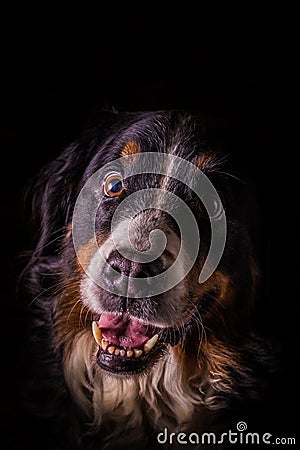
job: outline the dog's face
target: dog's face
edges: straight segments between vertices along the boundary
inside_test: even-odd
[[[183,242],[180,228],[173,217],[167,211],[170,206],[165,203],[171,201],[171,210],[179,210],[182,205],[178,199],[193,212],[198,221],[196,225],[204,231],[207,225],[207,218],[199,200],[194,193],[171,175],[169,167],[166,175],[157,175],[146,173],[128,177],[122,173],[112,172],[104,173],[101,188],[104,194],[97,212],[95,227],[98,249],[91,251],[90,244],[79,246],[77,255],[87,269],[82,275],[80,285],[80,293],[83,304],[93,313],[92,331],[99,348],[96,360],[100,367],[115,374],[128,375],[141,373],[152,365],[163,352],[167,344],[176,345],[180,338],[184,337],[193,320],[197,322],[201,303],[200,287],[198,282],[200,263],[200,254],[196,254],[197,264],[186,276],[182,276],[190,259],[189,244],[196,246],[197,242]],[[132,141],[124,147],[133,149],[137,158],[142,158],[142,144]],[[112,220],[118,208],[124,204],[128,200],[129,206],[123,208],[122,212],[112,226]],[[122,167],[126,172],[126,164],[135,164],[135,157],[127,162],[128,153],[122,162]],[[159,251],[161,234],[155,235],[159,229],[165,239],[163,251]],[[146,262],[142,262],[136,257],[140,254],[148,257]],[[144,196],[152,192],[150,207]],[[182,210],[183,219],[189,220],[186,210]],[[172,192],[172,199],[164,197],[165,192]],[[151,292],[155,287],[161,288],[155,295]],[[152,151],[151,157],[158,158]],[[120,156],[125,151],[121,147]],[[155,279],[157,286],[152,286]],[[170,152],[175,150],[169,147]],[[168,288],[170,281],[172,286]]]
[[[84,331],[90,338],[94,337],[91,361],[96,370],[104,370],[117,376],[130,377],[149,371],[158,360],[166,355],[168,347],[179,345],[188,353],[190,341],[196,342],[196,353],[206,325],[210,326],[211,317],[216,321],[216,328],[222,325],[222,318],[216,317],[232,302],[236,295],[236,284],[230,269],[230,254],[224,268],[221,263],[206,282],[199,284],[199,275],[206,259],[212,235],[211,224],[204,199],[200,199],[192,185],[180,181],[178,163],[167,165],[156,173],[149,171],[135,173],[134,168],[149,153],[154,160],[163,154],[182,159],[208,177],[217,179],[220,159],[217,155],[206,148],[202,142],[202,130],[195,120],[180,115],[176,117],[171,113],[157,113],[126,118],[114,132],[113,137],[95,145],[89,156],[85,155],[84,171],[77,176],[80,180],[75,189],[72,183],[73,208],[81,189],[93,175],[99,172],[97,180],[88,191],[97,207],[94,222],[94,237],[89,236],[81,240],[74,252],[74,227],[76,230],[76,217],[66,223],[68,230],[64,244],[61,282],[63,287],[55,308],[55,323],[58,345],[76,346],[76,336]],[[188,231],[191,213],[202,244],[197,248],[193,237],[183,236],[174,212],[180,213]],[[212,215],[217,216],[225,213],[219,196],[213,199],[215,211]],[[110,164],[122,158],[117,171]],[[199,182],[192,174],[194,186]],[[147,198],[148,192],[152,194],[150,204]],[[153,289],[152,280],[159,280]],[[237,231],[232,239],[239,239]],[[124,204],[121,214],[116,214]]]

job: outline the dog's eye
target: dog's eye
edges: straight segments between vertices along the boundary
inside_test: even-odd
[[[122,192],[124,188],[122,176],[118,173],[112,172],[114,173],[110,173],[105,177],[104,184],[104,191],[106,196],[112,197],[119,196]]]

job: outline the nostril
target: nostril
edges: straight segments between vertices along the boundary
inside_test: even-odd
[[[145,271],[137,271],[133,276],[132,274],[130,275],[136,278],[148,278],[150,276],[149,273],[148,273]]]
[[[115,251],[109,255],[109,256],[106,262],[107,262],[106,266],[107,270],[106,271],[108,276],[113,276],[112,271],[113,270],[122,276],[123,275],[129,276],[131,267],[131,261],[128,260],[122,256],[119,252]]]
[[[164,266],[163,262],[161,258],[159,258],[147,264],[147,268],[146,272],[148,273],[148,276],[154,276],[159,274],[163,272],[164,270]]]
[[[153,277],[165,271],[167,268],[162,257],[158,258],[148,263],[141,263],[129,260],[124,257],[118,252],[112,252],[112,253],[107,260],[107,269],[105,272],[107,277],[111,277],[115,278],[117,275],[113,275],[111,271],[112,269],[120,275],[120,277],[125,276],[133,278],[148,278]]]
[[[116,262],[109,262],[110,267],[116,271],[117,272],[121,274],[122,272],[120,265]]]
[[[148,278],[153,277],[163,272],[163,264],[160,258],[156,260],[148,263],[132,263],[131,267],[130,276],[136,278]]]

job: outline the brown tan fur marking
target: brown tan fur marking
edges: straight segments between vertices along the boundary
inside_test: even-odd
[[[135,141],[128,141],[122,149],[120,153],[120,156],[123,157],[133,155],[141,152],[141,149],[139,143]]]
[[[203,153],[197,156],[195,160],[194,159],[194,164],[201,170],[204,172],[209,173],[217,171],[219,167],[219,162],[216,154],[212,152],[208,153]]]

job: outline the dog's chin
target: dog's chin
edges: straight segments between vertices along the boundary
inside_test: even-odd
[[[152,351],[148,355],[143,355],[137,358],[133,357],[129,358],[123,357],[119,355],[111,355],[105,352],[99,347],[96,360],[98,365],[103,369],[112,374],[117,376],[124,377],[129,377],[141,374],[146,373],[165,352],[166,350],[166,345],[162,345],[160,344]]]
[[[175,323],[169,326],[164,327],[153,324],[125,314],[106,312],[99,315],[94,315],[94,320],[92,326],[93,335],[98,345],[98,349],[96,357],[97,364],[104,370],[117,376],[126,377],[147,373],[156,362],[166,353],[169,345],[173,346],[178,344],[192,326],[193,314],[188,314],[185,320],[182,320],[180,326]]]

